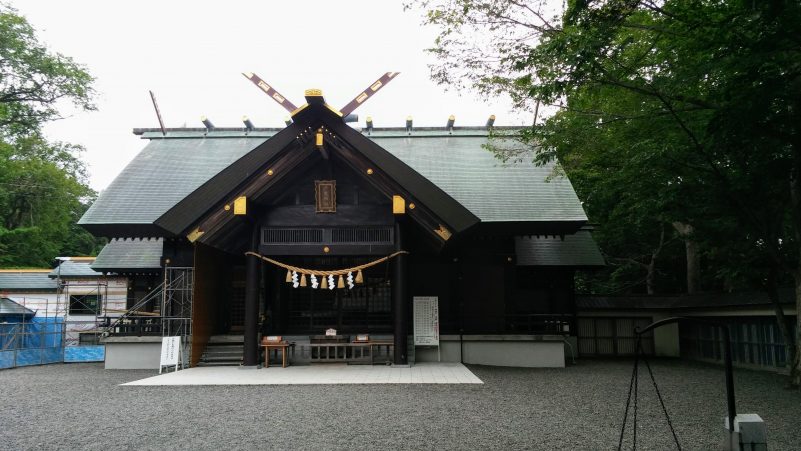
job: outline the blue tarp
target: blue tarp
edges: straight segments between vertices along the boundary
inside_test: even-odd
[[[86,345],[84,346],[70,346],[64,348],[64,363],[89,362],[103,362],[105,358],[105,345]]]
[[[0,368],[6,368],[16,366],[36,365],[63,362],[63,337],[64,325],[63,318],[38,318],[34,317],[28,322],[0,324],[0,348],[3,352],[0,356]]]
[[[71,346],[65,348],[63,340],[65,324],[63,318],[39,318],[33,317],[30,322],[8,323],[0,323],[0,369],[13,367],[65,362],[103,362],[105,357],[105,345]]]

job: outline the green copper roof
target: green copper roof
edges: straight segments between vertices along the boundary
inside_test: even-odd
[[[451,131],[431,128],[414,129],[410,135],[403,129],[374,129],[368,137],[440,188],[484,222],[526,222],[587,221],[586,216],[569,180],[562,177],[550,177],[553,166],[538,167],[529,161],[502,163],[481,146],[487,142],[487,130],[481,127],[458,127]],[[78,223],[84,225],[123,224],[151,224],[179,202],[215,175],[277,133],[277,129],[257,129],[249,132],[239,129],[217,129],[207,132],[200,129],[167,130],[166,136],[153,129],[141,129],[134,132],[151,141],[101,194]]]
[[[552,165],[538,167],[527,159],[522,162],[503,163],[481,146],[487,142],[486,137],[469,137],[453,136],[392,138],[373,135],[373,140],[422,175],[434,183],[484,222],[549,221],[587,221],[586,216],[569,180],[563,177],[549,177],[554,169]]]
[[[93,278],[101,276],[102,274],[92,269],[93,260],[79,259],[81,260],[64,260],[54,269],[50,272],[49,277],[54,278],[82,278],[84,277]]]
[[[91,266],[95,271],[105,271],[147,269],[159,269],[161,266],[161,259],[163,252],[163,240],[159,238],[152,238],[150,239],[113,239],[104,247],[98,255],[95,261]]]
[[[152,139],[149,143],[101,194],[80,220],[78,224],[151,224],[170,208],[230,164],[265,141],[265,137],[207,138],[195,131],[195,139]]]
[[[37,271],[28,271],[22,270],[18,271],[8,270],[4,270],[0,272],[0,291],[4,292],[25,291],[55,292],[57,287],[57,282],[49,277],[49,270]]]
[[[565,235],[563,240],[560,236],[521,236],[515,237],[515,249],[518,266],[575,266],[579,267],[604,266],[605,262],[597,246],[588,230],[580,230],[572,235]]]

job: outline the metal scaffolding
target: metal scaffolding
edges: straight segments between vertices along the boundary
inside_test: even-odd
[[[189,357],[191,353],[192,313],[192,307],[194,276],[194,267],[164,267],[164,288],[161,308],[162,318],[162,336],[180,336],[182,345],[183,367],[189,367]]]

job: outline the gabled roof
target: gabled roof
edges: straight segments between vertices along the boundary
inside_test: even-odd
[[[59,257],[61,263],[49,273],[49,277],[54,278],[73,278],[96,277],[102,276],[102,274],[92,269],[91,266],[95,259],[94,257]]]
[[[555,236],[515,236],[515,245],[517,265],[524,266],[559,266],[592,267],[604,266],[605,262],[589,230],[580,230],[573,235]]]
[[[523,161],[503,163],[481,146],[487,142],[487,132],[463,136],[459,134],[449,135],[445,133],[429,136],[410,136],[391,131],[373,133],[371,139],[442,189],[478,217],[483,222],[587,221],[587,217],[569,180],[564,177],[553,177],[553,164],[537,166],[531,162],[533,155]]]
[[[163,252],[163,240],[159,238],[150,238],[146,239],[113,239],[101,250],[91,267],[94,271],[109,272],[118,272],[128,270],[153,270],[161,268],[161,259]]]
[[[580,202],[567,178],[552,177],[553,166],[539,167],[528,161],[503,164],[482,146],[488,142],[488,132],[484,127],[414,130],[410,135],[403,129],[374,129],[369,136],[340,122],[328,123],[333,131],[350,142],[360,140],[359,151],[394,178],[403,180],[411,193],[423,203],[432,208],[458,232],[480,222],[490,224],[514,223],[525,224],[570,223],[570,233],[587,221]],[[135,130],[151,141],[100,196],[78,223],[96,235],[117,236],[168,236],[181,234],[201,216],[201,209],[210,208],[297,137],[298,127],[294,123],[280,132],[274,129],[259,129],[247,132],[241,129],[190,129],[168,130],[165,136],[157,130]]]
[[[240,132],[235,138],[224,132],[213,132],[205,136],[202,132],[172,131],[165,137],[150,135],[150,142],[123,170],[80,219],[78,223],[96,235],[115,236],[125,236],[123,226],[132,226],[137,236],[161,236],[165,232],[154,225],[157,219],[204,183],[237,160],[263,143],[268,136],[264,133],[253,136],[246,136]]]
[[[57,288],[56,281],[49,277],[50,269],[39,269],[37,270],[0,270],[0,291],[8,292],[19,291],[26,291],[55,292]]]

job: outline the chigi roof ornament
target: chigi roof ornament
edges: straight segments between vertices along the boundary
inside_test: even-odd
[[[307,104],[298,107],[268,84],[257,75],[251,72],[247,72],[242,74],[266,94],[283,107],[293,116],[304,108],[309,104],[323,104],[342,118],[346,122],[358,122],[358,116],[351,113],[381,89],[399,74],[399,72],[387,72],[342,108],[338,110],[325,103],[321,89],[307,89],[304,94]],[[289,126],[290,121],[285,121]]]

